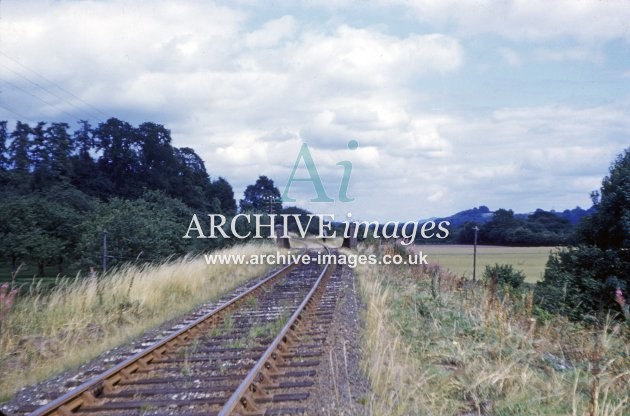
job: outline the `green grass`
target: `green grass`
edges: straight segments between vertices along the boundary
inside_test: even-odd
[[[476,274],[478,278],[482,277],[486,265],[503,264],[511,264],[517,270],[522,270],[526,276],[526,282],[534,283],[542,279],[549,254],[555,247],[520,247],[486,246],[477,245],[477,268]],[[437,263],[455,273],[459,275],[465,275],[470,278],[473,273],[473,247],[469,245],[415,245],[414,250],[428,254],[427,259],[428,263]]]
[[[34,277],[26,278],[18,277],[14,279],[2,276],[4,277],[0,277],[0,284],[7,282],[14,288],[18,289],[20,296],[27,295],[34,290],[38,292],[44,292],[52,289],[59,284],[63,284],[75,278],[63,277]]]
[[[609,320],[599,328],[571,322],[559,316],[549,316],[544,319],[537,318],[529,289],[501,296],[486,290],[483,286],[469,286],[465,290],[457,285],[459,277],[444,270],[423,272],[419,267],[391,266],[360,266],[356,269],[361,294],[365,304],[365,327],[363,335],[363,365],[372,386],[372,395],[367,399],[368,414],[377,416],[414,415],[571,415],[620,416],[630,414],[630,398],[626,390],[630,380],[630,328],[622,323]],[[383,247],[361,247],[359,252],[382,254]],[[439,274],[441,284],[437,290],[432,289],[434,272]],[[548,357],[568,363],[570,367],[558,368]]]
[[[288,321],[290,317],[289,311],[283,311],[276,319],[263,325],[257,325],[252,327],[249,332],[248,337],[251,342],[258,339],[272,338],[276,336]]]
[[[40,381],[58,372],[76,367],[108,349],[126,342],[150,328],[188,312],[201,303],[218,297],[256,276],[260,276],[270,269],[271,265],[209,265],[200,257],[172,259],[165,263],[123,267],[97,279],[81,278],[63,278],[51,289],[35,283],[18,296],[12,308],[0,323],[0,402],[8,399],[22,386]],[[250,244],[223,249],[224,254],[274,254],[277,249],[273,244]],[[234,323],[226,322],[226,327]]]
[[[33,278],[38,279],[54,279],[58,276],[75,276],[79,270],[75,268],[68,269],[66,268],[63,273],[60,273],[58,267],[53,265],[48,265],[44,267],[44,272],[43,276],[37,276],[38,271],[37,262],[31,259],[26,259],[26,260],[18,264],[19,268],[16,278],[23,281],[33,280]],[[10,263],[4,262],[0,262],[0,282],[7,281],[11,281],[11,277],[12,267]],[[99,266],[94,268],[98,270]]]

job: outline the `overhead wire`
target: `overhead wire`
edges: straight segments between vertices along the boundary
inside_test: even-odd
[[[0,54],[4,56],[26,70],[41,78],[43,80],[53,85],[60,90],[64,92],[74,98],[78,101],[85,105],[104,117],[109,117],[106,113],[101,110],[93,105],[87,102],[80,97],[70,91],[29,67],[20,62],[6,53],[0,50]]]
[[[78,110],[79,113],[82,112],[87,115],[91,118],[100,118],[100,115],[96,115],[94,112],[85,110],[81,108],[76,104],[72,102],[58,94],[41,85],[24,75],[7,66],[0,62],[0,65],[26,81],[38,88],[44,91],[54,97],[68,104]]]
[[[80,119],[61,108],[57,105],[49,102],[27,90],[14,83],[10,81],[4,80],[0,81],[11,86],[15,89],[19,90],[25,93],[47,105],[59,111],[60,112],[65,114],[76,121],[80,121]]]
[[[11,113],[16,116],[20,119],[25,120],[25,121],[30,119],[26,116],[9,108],[5,106],[0,102],[0,108],[1,108]]]
[[[0,54],[5,57],[23,69],[38,77],[46,82],[74,99],[90,109],[90,110],[80,107],[76,104],[68,99],[63,97],[25,75],[18,72],[6,65],[0,63],[0,65],[27,81],[36,87],[64,102],[84,113],[92,118],[108,118],[107,114],[67,89],[58,84],[12,57],[2,50]],[[67,111],[54,104],[49,102],[34,94],[7,80],[2,81],[25,93],[48,105],[78,121],[82,118],[71,114]],[[1,107],[14,114],[18,112],[9,109],[4,105]]]

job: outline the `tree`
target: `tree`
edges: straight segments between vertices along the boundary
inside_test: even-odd
[[[44,192],[36,192],[26,195],[14,195],[0,205],[0,217],[9,219],[0,223],[0,252],[10,260],[14,270],[18,262],[25,262],[34,261],[37,265],[38,275],[43,275],[45,265],[57,265],[59,272],[63,272],[64,263],[74,252],[74,245],[78,239],[76,226],[85,215],[79,210],[73,201],[77,195],[71,190],[65,190],[61,188],[53,188]],[[84,201],[80,204],[89,211],[90,205]]]
[[[461,244],[473,244],[474,242],[475,231],[475,227],[479,227],[477,223],[473,221],[467,221],[460,227],[455,238],[456,243]]]
[[[38,123],[33,127],[19,121],[8,138],[7,122],[0,123],[0,263],[11,263],[14,268],[20,263],[35,264],[39,275],[50,271],[49,266],[56,266],[58,271],[100,264],[102,252],[102,231],[106,227],[110,234],[110,252],[118,262],[133,260],[141,253],[140,260],[153,260],[217,247],[239,241],[235,239],[183,239],[192,214],[222,213],[233,216],[237,212],[232,186],[223,178],[212,181],[201,158],[190,148],[177,149],[171,145],[170,131],[160,124],[146,122],[137,127],[114,117],[94,128],[85,120],[72,132],[66,123]]]
[[[319,233],[321,219],[317,216],[310,218],[309,217],[310,212],[301,208],[292,206],[284,208],[280,213],[292,216],[288,218],[288,231],[297,233],[301,232],[296,221],[292,215],[298,215],[298,220],[303,228],[306,228],[307,234],[318,235]],[[307,229],[307,224],[309,224]]]
[[[67,123],[52,123],[46,131],[46,143],[49,150],[50,160],[50,173],[55,180],[60,180],[65,181],[69,180],[72,174],[72,165],[71,161],[72,145],[70,134],[68,132],[69,127]]]
[[[549,310],[565,314],[577,319],[599,314],[604,314],[610,311],[619,312],[619,306],[615,301],[617,288],[627,297],[630,281],[630,148],[619,155],[610,169],[610,174],[603,179],[600,191],[591,194],[598,210],[593,215],[582,220],[578,236],[580,245],[559,251],[550,256],[543,280],[537,283],[536,298],[540,305]]]
[[[82,159],[88,158],[92,159],[90,153],[95,147],[95,143],[93,135],[93,131],[89,122],[85,120],[82,120],[78,123],[80,124],[80,128],[74,131],[73,140],[73,144],[74,146],[73,151],[74,155],[80,156]]]
[[[235,215],[237,210],[236,202],[234,198],[234,194],[232,186],[230,185],[228,181],[221,177],[218,178],[218,179],[212,182],[212,193],[219,201],[222,212],[227,215]]]
[[[514,289],[518,289],[522,285],[525,280],[525,275],[522,270],[515,270],[511,264],[500,264],[496,263],[492,266],[486,265],[483,275],[484,279],[496,288],[500,288],[504,286],[510,286]]]
[[[6,154],[7,150],[6,144],[8,139],[7,121],[0,121],[0,171],[4,171],[8,169],[8,159]]]
[[[81,238],[77,250],[81,255],[81,264],[84,268],[101,264],[103,232],[106,228],[108,234],[108,264],[112,266],[135,261],[158,261],[174,255],[181,255],[194,249],[195,239],[187,240],[182,238],[190,220],[189,209],[180,201],[170,198],[159,192],[147,191],[140,199],[128,200],[113,197],[108,203],[99,203],[94,213],[80,224]]]
[[[97,148],[92,127],[90,126],[89,122],[83,120],[79,122],[79,128],[73,132],[71,143],[72,143],[72,153],[70,158],[71,164],[71,184],[83,192],[101,199],[105,199],[111,196],[115,191],[113,184],[105,172],[101,170],[91,155],[96,153]]]
[[[173,195],[179,198],[192,208],[198,210],[207,210],[212,204],[210,186],[210,179],[205,167],[203,160],[190,148],[174,148],[175,156],[178,165],[176,179],[173,191]]]
[[[143,187],[141,182],[139,158],[138,154],[139,146],[133,127],[128,123],[111,117],[104,123],[100,123],[94,132],[95,143],[102,154],[98,162],[100,170],[109,178],[117,194],[124,197],[136,197],[140,195]]]
[[[31,166],[30,154],[31,144],[30,138],[31,130],[30,126],[28,124],[18,121],[14,130],[11,134],[12,141],[8,148],[9,156],[12,168],[19,174],[24,174],[28,173]]]
[[[524,219],[522,215],[516,216],[512,210],[499,209],[493,215],[490,221],[480,226],[479,235],[479,242],[483,244],[491,244],[515,246],[551,246],[564,245],[569,242],[573,229],[569,220],[553,212],[549,212],[539,209]],[[456,241],[463,243],[471,243],[473,239],[473,222],[466,222],[456,231]]]
[[[281,196],[280,192],[275,186],[273,180],[272,180],[266,176],[259,176],[259,177],[254,185],[248,185],[244,193],[244,198],[240,200],[240,208],[241,212],[251,210],[261,212],[279,213],[282,208]]]
[[[603,249],[630,249],[630,147],[620,154],[617,158],[610,170],[610,174],[603,179],[600,193],[593,193],[593,199],[596,209],[596,213],[586,220],[582,228],[582,238],[586,243],[595,245]]]
[[[36,126],[31,129],[31,133],[32,137],[30,149],[30,160],[34,172],[35,182],[38,188],[42,188],[49,179],[51,175],[50,170],[50,154],[45,131],[45,122],[39,122]]]
[[[509,245],[513,239],[508,237],[509,233],[521,225],[522,225],[522,221],[514,217],[514,212],[511,210],[499,209],[493,213],[492,220],[483,225],[479,234],[480,243],[490,244]]]
[[[528,216],[528,228],[536,232],[542,232],[547,231],[555,233],[568,233],[571,229],[571,225],[569,220],[553,213],[538,208],[534,213]]]
[[[543,280],[537,283],[535,294],[537,303],[544,308],[552,312],[563,314],[577,320],[589,319],[598,314],[604,314],[609,310],[615,311],[614,294],[616,287],[620,287],[625,292],[627,284],[618,280],[616,275],[622,267],[619,257],[613,250],[602,250],[596,246],[584,245],[582,246],[565,248],[551,254],[547,263]],[[609,285],[616,282],[613,288]]]
[[[147,122],[140,125],[136,130],[137,139],[140,146],[139,155],[140,169],[140,173],[148,189],[161,190],[169,194],[172,192],[173,184],[173,179],[177,173],[177,163],[171,143],[170,131],[161,125],[155,123]]]

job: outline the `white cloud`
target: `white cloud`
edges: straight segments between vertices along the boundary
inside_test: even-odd
[[[625,136],[630,124],[622,111],[609,107],[574,108],[565,106],[543,106],[505,109],[494,111],[489,117],[473,122],[466,120],[458,120],[441,129],[440,134],[453,145],[453,160],[447,176],[452,189],[462,197],[468,194],[470,199],[478,198],[480,202],[490,204],[495,200],[503,200],[502,205],[506,207],[506,200],[513,200],[510,207],[521,206],[523,210],[539,207],[548,208],[567,208],[561,201],[568,195],[582,205],[588,204],[588,193],[597,186],[614,157],[625,146]],[[503,191],[509,195],[500,196]]]
[[[430,195],[427,199],[431,202],[436,202],[440,201],[443,197],[444,196],[444,192],[440,190]]]
[[[497,0],[446,0],[442,1],[424,0],[376,1],[382,5],[401,4],[411,10],[416,18],[424,22],[441,26],[454,23],[461,34],[494,33],[513,40],[543,41],[558,38],[569,37],[588,43],[619,39],[630,40],[630,28],[627,23],[630,19],[630,8],[625,0],[598,1],[592,0],[581,1],[569,0],[513,0],[509,1]]]
[[[624,23],[630,13],[613,2],[517,2],[405,2],[416,18],[445,33],[396,32],[396,24],[410,28],[407,17],[381,24],[360,24],[339,14],[328,19],[289,13],[292,2],[285,2],[280,14],[262,20],[250,13],[257,7],[244,1],[239,9],[206,2],[150,3],[104,2],[3,3],[2,51],[107,113],[135,123],[152,119],[171,129],[176,146],[191,146],[202,156],[211,175],[226,177],[235,187],[236,196],[260,174],[270,175],[283,189],[303,141],[308,142],[327,190],[336,197],[343,170],[338,161],[350,161],[354,164],[348,194],[357,200],[346,206],[325,206],[338,212],[349,209],[366,219],[409,219],[439,215],[481,204],[499,205],[517,209],[567,207],[563,201],[586,201],[592,184],[600,180],[615,153],[622,149],[629,126],[626,108],[618,102],[558,105],[520,96],[530,84],[525,63],[531,58],[551,60],[561,65],[577,61],[605,66],[608,58],[596,43],[618,38],[627,39]],[[488,55],[507,62],[499,68],[508,75],[501,88],[511,89],[508,104],[487,100],[487,85],[471,85],[477,81],[466,49],[468,34],[493,33],[512,40],[508,49],[491,42]],[[63,109],[78,120],[88,109],[82,103],[46,96],[52,107],[3,83],[3,103],[34,121],[68,119]],[[460,103],[460,89],[433,93],[435,79],[478,92],[480,109],[470,110]],[[0,65],[2,79],[45,97],[45,92]],[[589,44],[565,47],[535,43],[567,37]],[[0,63],[45,85],[55,88],[7,58]],[[330,1],[326,10],[353,12],[354,2]],[[302,199],[312,199],[312,190],[307,186],[295,192]],[[359,149],[349,150],[347,145],[350,138],[359,141]],[[523,71],[510,82],[510,70]],[[304,204],[308,208],[320,211],[320,205]]]
[[[456,39],[442,35],[414,35],[401,39],[365,29],[358,29],[343,25],[337,29],[333,36],[320,33],[307,32],[291,53],[291,60],[296,70],[301,70],[304,77],[323,78],[328,84],[351,86],[362,88],[373,86],[378,87],[389,86],[403,82],[413,75],[439,71],[453,71],[461,65],[463,60],[461,47]]]
[[[291,16],[288,15],[265,23],[261,29],[248,33],[245,37],[245,42],[248,47],[253,48],[267,48],[275,46],[282,40],[293,36],[297,29],[295,19]]]

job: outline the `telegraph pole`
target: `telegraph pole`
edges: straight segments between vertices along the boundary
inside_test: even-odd
[[[106,229],[103,229],[103,255],[102,264],[103,274],[105,274],[107,270],[107,239],[108,233]]]
[[[477,241],[478,233],[479,229],[477,225],[473,227],[474,233],[474,248],[473,267],[473,282],[477,281],[476,280],[476,265],[477,245]]]
[[[271,216],[274,212],[274,203],[276,200],[274,196],[269,193],[268,193],[262,197],[263,201],[263,205],[267,204],[269,219],[269,224],[273,223],[272,222]],[[270,234],[271,235],[275,234],[274,233],[274,229],[271,229]],[[276,238],[278,238],[278,235],[276,235]]]
[[[274,205],[277,201],[275,197],[274,196],[269,194],[264,197],[263,198],[268,206],[268,211],[269,214],[273,214]]]

